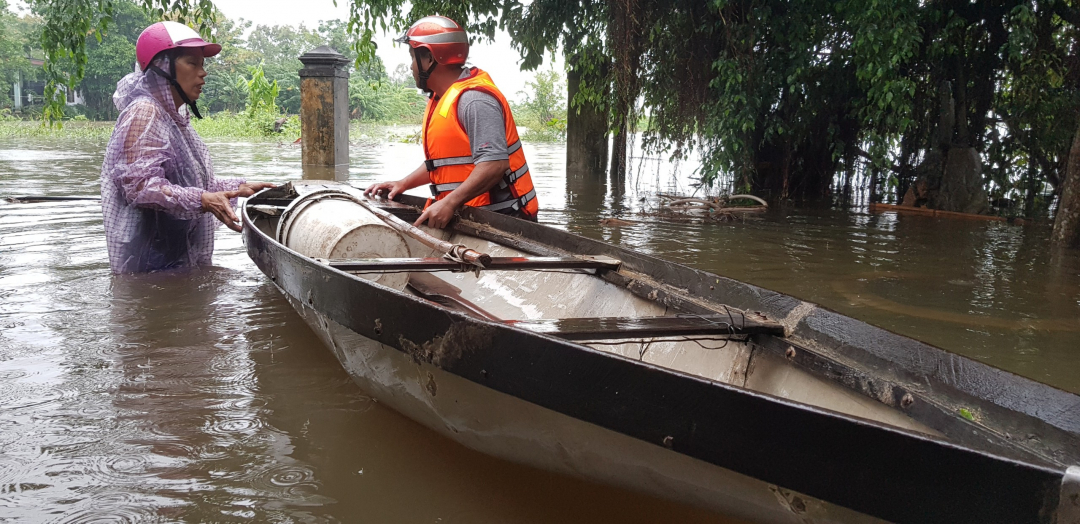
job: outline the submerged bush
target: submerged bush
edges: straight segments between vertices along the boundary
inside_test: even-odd
[[[553,70],[537,73],[533,82],[527,82],[530,91],[523,91],[518,93],[525,95],[525,102],[512,105],[515,120],[518,125],[528,129],[521,135],[522,140],[537,142],[557,142],[566,140],[567,113],[565,103],[566,82],[559,73]]]
[[[531,124],[521,136],[522,140],[528,142],[558,142],[565,141],[566,137],[566,118],[553,118],[545,122],[541,123],[532,122]]]
[[[200,136],[211,138],[275,139],[294,142],[300,135],[300,125],[298,116],[288,116],[266,112],[259,112],[250,116],[245,113],[237,114],[222,112],[200,119],[193,119],[192,124]],[[64,122],[62,127],[49,127],[42,125],[42,121],[35,121],[16,119],[0,114],[0,138],[102,139],[106,140],[111,136],[114,126],[114,122],[92,122],[81,115]]]
[[[50,127],[44,126],[41,121],[14,119],[7,119],[0,117],[0,138],[54,138],[67,140],[78,139],[93,139],[106,140],[111,136],[114,126],[113,122],[93,122],[82,119],[67,121],[60,127],[56,126]]]
[[[209,116],[201,120],[193,120],[193,125],[200,136],[212,138],[275,138],[292,141],[300,137],[300,125],[298,116],[289,116],[274,112],[266,111],[258,111],[253,114],[244,113],[236,114],[228,112],[220,112]]]

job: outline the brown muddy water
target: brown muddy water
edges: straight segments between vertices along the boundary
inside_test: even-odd
[[[219,228],[214,267],[185,272],[118,277],[109,275],[99,206],[95,203],[0,204],[0,522],[499,522],[727,522],[724,516],[506,463],[460,447],[381,406],[362,392],[245,254],[239,235]],[[667,223],[634,214],[649,207],[654,190],[685,191],[688,166],[673,174],[672,167],[642,160],[624,191],[566,175],[560,145],[526,145],[545,223],[783,292],[1059,387],[1080,393],[1080,263],[1076,254],[1050,257],[1045,228],[868,214],[858,209],[785,209],[743,222],[712,224]],[[96,195],[104,142],[0,139],[0,195]],[[209,143],[219,175],[279,182],[300,177],[299,148],[275,143]],[[359,139],[352,149],[351,181],[358,186],[406,173],[419,162],[419,146],[388,140]],[[601,226],[599,219],[616,215],[642,222],[616,227]]]

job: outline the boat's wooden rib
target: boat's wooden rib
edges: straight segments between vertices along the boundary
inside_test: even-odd
[[[247,210],[290,195],[268,192],[251,200],[243,210],[245,243],[252,260],[273,280],[359,382],[383,394],[386,403],[452,439],[497,456],[737,512],[747,517],[792,522],[862,519],[839,506],[897,522],[1003,522],[1076,523],[1080,517],[1080,469],[1080,397],[882,330],[794,298],[535,224],[470,208],[448,234],[495,253],[527,257],[610,257],[621,265],[584,272],[492,271],[481,276],[411,271],[406,293],[385,287],[288,250],[269,235],[277,218]],[[598,293],[617,293],[637,305],[633,320],[580,313],[618,310],[598,296],[577,309],[577,319],[530,320],[505,302],[530,295],[543,280],[579,283]],[[760,331],[722,337],[723,329],[694,336],[725,338],[731,349],[677,347],[647,360],[645,342],[630,354],[588,345],[588,340],[680,336],[739,314],[758,323]],[[734,366],[721,377],[667,365],[688,350]],[[792,400],[784,388],[816,383],[822,403]],[[547,289],[549,312],[576,307],[560,289]],[[382,205],[406,220],[417,211],[398,202]],[[529,417],[500,419],[491,410],[510,417],[527,412]],[[754,389],[775,378],[774,389]],[[424,200],[406,197],[403,202],[419,206]],[[739,485],[715,484],[716,478]]]
[[[462,264],[445,258],[429,257],[425,258],[388,258],[342,259],[326,260],[325,264],[340,270],[350,272],[377,271],[454,271],[462,269]],[[605,257],[580,258],[576,257],[491,257],[490,261],[481,269],[486,270],[546,270],[569,269],[617,269],[619,261]],[[467,269],[471,271],[479,268],[470,265]]]
[[[784,330],[782,326],[774,322],[761,321],[736,315],[694,315],[690,316],[648,317],[595,317],[560,319],[539,319],[506,321],[507,325],[569,340],[634,339],[657,337],[721,335],[747,335],[754,334],[783,335]]]

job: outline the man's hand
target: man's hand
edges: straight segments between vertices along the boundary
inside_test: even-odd
[[[450,203],[448,198],[433,203],[426,209],[414,223],[414,226],[420,226],[426,221],[430,227],[440,229],[445,227],[453,218],[458,206]]]
[[[425,163],[421,163],[413,172],[401,179],[393,182],[384,182],[372,184],[364,191],[365,195],[372,196],[381,196],[391,200],[400,194],[406,191],[420,186],[429,182],[428,173]]]
[[[247,182],[240,185],[237,191],[239,197],[243,197],[245,198],[250,197],[259,191],[267,188],[271,188],[276,186],[275,184],[266,182]]]
[[[204,192],[201,197],[203,211],[210,212],[229,228],[235,231],[239,232],[243,229],[238,218],[232,208],[230,200],[242,195],[238,189],[237,191],[212,192]]]
[[[367,195],[384,197],[391,200],[399,194],[408,189],[401,181],[395,181],[393,182],[384,182],[372,184],[365,190],[365,194]]]

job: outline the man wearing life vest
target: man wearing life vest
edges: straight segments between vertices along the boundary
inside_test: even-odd
[[[418,87],[429,95],[422,132],[422,142],[426,159],[418,168],[401,180],[374,184],[367,188],[366,193],[384,195],[391,199],[402,192],[429,183],[432,196],[416,223],[438,228],[445,227],[462,205],[478,207],[536,222],[538,204],[528,168],[508,102],[485,71],[463,67],[470,49],[467,35],[457,23],[443,16],[427,16],[414,23],[397,42],[409,44],[414,79]]]

